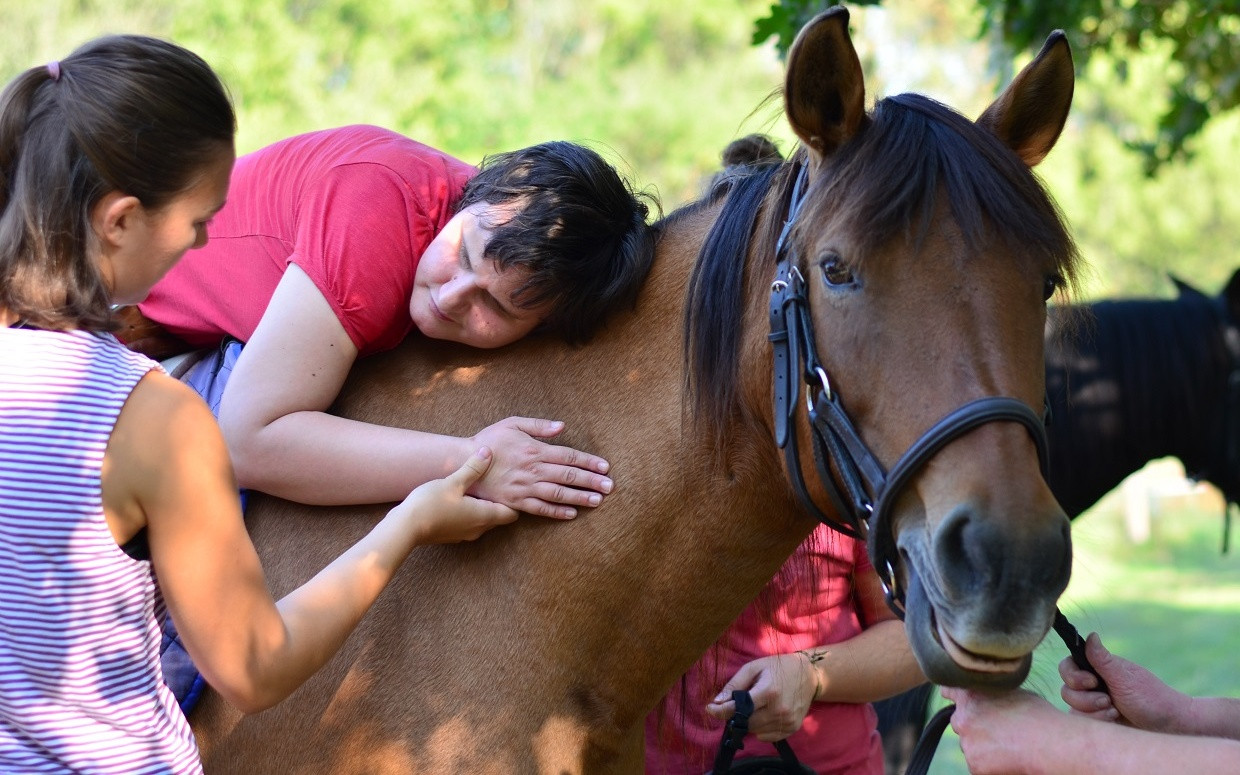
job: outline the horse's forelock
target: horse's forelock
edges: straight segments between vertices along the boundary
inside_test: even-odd
[[[1046,256],[1070,285],[1077,276],[1078,252],[1056,205],[1032,171],[996,137],[944,104],[920,94],[903,94],[879,100],[862,130],[833,155],[805,204],[818,212],[832,212],[851,232],[862,254],[876,252],[890,240],[904,236],[919,241],[930,225],[938,195],[945,192],[965,243],[974,250],[996,236],[1020,254]]]

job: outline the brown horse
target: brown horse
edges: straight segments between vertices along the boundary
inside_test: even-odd
[[[491,353],[411,339],[387,356],[366,359],[351,377],[336,410],[364,420],[465,435],[499,417],[520,413],[565,419],[567,443],[608,457],[618,486],[602,507],[567,524],[527,517],[465,545],[419,549],[336,659],[280,707],[245,718],[209,695],[192,719],[209,771],[231,773],[635,773],[641,770],[644,716],[750,601],[812,529],[776,443],[767,320],[778,236],[791,203],[797,213],[781,256],[803,291],[822,368],[810,370],[818,397],[843,397],[860,439],[889,468],[939,419],[977,398],[1004,397],[1028,416],[1043,405],[1042,336],[1046,296],[1071,272],[1075,253],[1056,211],[1028,169],[1050,150],[1066,119],[1073,79],[1067,44],[1057,35],[976,124],[927,98],[902,94],[865,111],[862,71],[848,32],[847,12],[837,7],[807,24],[789,53],[785,91],[786,116],[805,147],[792,161],[736,181],[728,192],[677,211],[660,223],[656,261],[635,310],[614,320],[592,344],[575,350],[537,338]],[[1069,523],[1042,479],[1035,429],[1007,415],[945,438],[887,502],[894,505],[881,542],[897,545],[892,582],[906,593],[910,636],[931,679],[965,685],[1012,685],[1022,680],[1070,573]],[[370,527],[383,509],[310,508],[259,497],[250,509],[251,531],[277,595],[300,583]],[[808,498],[840,519],[807,457]],[[741,245],[734,261],[699,249],[706,243]],[[792,435],[809,450],[811,429],[798,411]]]

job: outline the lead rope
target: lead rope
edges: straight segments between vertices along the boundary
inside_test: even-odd
[[[949,723],[955,706],[947,705],[936,713],[926,725],[910,759],[905,775],[926,775],[942,735]],[[1057,607],[1052,627],[1066,645],[1075,664],[1079,667],[1092,673],[1098,680],[1098,690],[1110,693],[1107,684],[1088,660],[1085,653],[1085,642],[1077,630]]]
[[[705,775],[728,775],[733,773],[732,764],[736,751],[744,748],[744,738],[748,733],[748,721],[754,710],[754,704],[748,690],[733,690],[732,695],[736,710],[725,726],[720,745],[712,769]],[[780,772],[789,775],[813,775],[813,771],[800,763],[787,740],[779,740],[772,744],[779,754],[778,760],[763,756],[760,760],[744,759],[738,767],[749,773],[761,773],[765,775],[775,775]]]

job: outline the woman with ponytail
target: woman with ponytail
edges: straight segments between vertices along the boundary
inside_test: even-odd
[[[415,545],[469,540],[517,515],[509,508],[463,495],[489,467],[490,451],[477,449],[456,472],[416,488],[365,537],[315,577],[276,603],[242,521],[232,469],[219,428],[199,395],[112,337],[114,304],[137,304],[186,252],[207,243],[207,225],[225,203],[234,156],[235,115],[222,85],[205,61],[175,44],[138,36],[112,36],[85,44],[67,58],[22,72],[0,95],[0,773],[198,773],[202,770],[193,736],[161,674],[161,619],[170,613],[191,657],[214,688],[244,712],[261,711],[289,694],[333,655]]]

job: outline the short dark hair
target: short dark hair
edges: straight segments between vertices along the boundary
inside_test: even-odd
[[[518,266],[530,272],[529,280],[514,293],[514,302],[525,309],[550,303],[551,312],[540,328],[573,343],[585,342],[595,333],[614,310],[633,305],[654,256],[654,235],[646,219],[649,213],[648,200],[658,209],[658,201],[649,194],[635,192],[628,182],[595,151],[572,142],[554,141],[484,158],[479,172],[467,184],[457,211],[483,201],[491,205],[514,203],[517,207],[511,219],[495,225],[485,253],[502,269]]]
[[[157,210],[197,183],[209,165],[232,153],[237,119],[220,79],[200,57],[175,44],[143,36],[126,35],[102,37],[84,44],[61,62],[34,67],[15,77],[0,95],[0,305],[30,325],[42,328],[115,329],[109,294],[90,252],[92,208],[108,193],[119,190],[138,199],[145,208]]]

